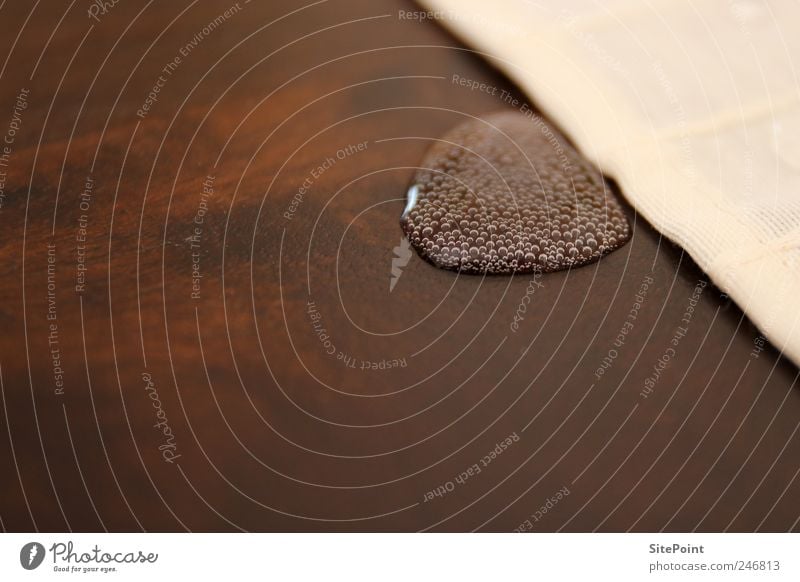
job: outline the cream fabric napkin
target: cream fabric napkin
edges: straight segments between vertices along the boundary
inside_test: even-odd
[[[800,3],[794,0],[623,0],[607,2],[587,0],[423,0],[429,18],[437,19],[514,80],[604,173],[616,179],[631,204],[662,233],[683,246],[719,287],[731,296],[776,347],[800,365]]]

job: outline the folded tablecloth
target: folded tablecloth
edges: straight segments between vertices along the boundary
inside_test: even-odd
[[[607,2],[587,0],[423,0],[427,18],[435,18],[514,80],[603,172],[616,180],[632,205],[662,233],[682,246],[721,289],[732,297],[774,346],[800,365],[800,70],[800,3],[794,0],[759,1],[753,0],[622,0]]]

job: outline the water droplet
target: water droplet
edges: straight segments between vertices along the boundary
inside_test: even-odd
[[[501,112],[465,122],[449,132],[429,149],[407,195],[407,203],[400,223],[416,252],[436,266],[468,273],[487,273],[500,274],[555,271],[585,265],[622,246],[630,239],[630,228],[622,208],[604,182],[601,174],[545,124],[515,112]]]

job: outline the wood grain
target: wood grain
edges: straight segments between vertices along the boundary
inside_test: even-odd
[[[94,21],[82,6],[54,0],[43,5],[7,2],[0,10],[0,52],[3,56],[0,133],[6,134],[21,88],[31,91],[11,148],[0,213],[0,357],[3,412],[0,421],[0,517],[5,531],[433,530],[640,531],[799,530],[800,505],[797,370],[762,341],[740,310],[709,283],[685,322],[695,286],[705,278],[692,261],[627,208],[635,233],[630,244],[592,266],[539,279],[459,277],[412,256],[391,294],[389,284],[405,190],[430,141],[466,118],[512,107],[490,91],[471,90],[452,81],[455,74],[525,99],[484,60],[434,24],[400,17],[415,5],[387,0],[368,2],[121,2]],[[85,290],[75,291],[80,261],[85,260]],[[563,487],[570,492],[545,511],[540,511]],[[675,354],[651,382],[670,346]],[[89,177],[89,205],[80,206]],[[363,142],[363,151],[336,153]]]

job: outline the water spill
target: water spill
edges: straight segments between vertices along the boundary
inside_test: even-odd
[[[623,210],[598,171],[546,125],[516,112],[500,112],[463,123],[449,132],[429,149],[409,190],[401,224],[413,247],[425,259],[439,267],[469,273],[501,274],[554,271],[585,265],[622,246],[630,239],[631,231]]]

